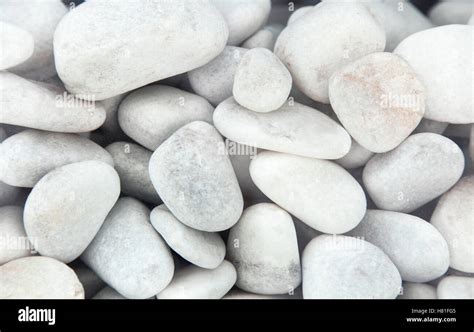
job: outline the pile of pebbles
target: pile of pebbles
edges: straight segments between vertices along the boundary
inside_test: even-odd
[[[295,7],[292,2],[263,0],[90,0],[76,6],[56,0],[4,0],[0,2],[0,286],[0,299],[38,298],[95,299],[421,299],[474,298],[474,204],[473,7],[462,0],[440,1],[426,16],[409,2],[382,0],[367,1],[347,0],[305,1],[306,6]]]

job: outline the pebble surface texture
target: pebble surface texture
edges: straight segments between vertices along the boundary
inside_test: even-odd
[[[149,163],[149,170],[152,183],[163,201],[173,214],[182,222],[190,227],[200,230],[210,232],[220,231],[230,228],[238,221],[243,209],[243,198],[231,162],[224,151],[225,147],[221,137],[214,127],[205,122],[195,121],[179,129],[154,152]]]
[[[23,223],[23,211],[22,207],[16,206],[2,206],[0,209],[0,239],[2,240],[0,243],[0,266],[12,260],[19,258],[33,255],[35,251],[26,234]],[[12,247],[8,246],[8,240],[17,242],[17,247]],[[27,248],[27,245],[22,245],[20,244],[30,244],[30,249]]]
[[[0,70],[8,69],[26,61],[33,54],[34,42],[32,35],[28,32],[14,25],[3,22],[0,21],[0,31],[2,31],[0,42],[3,48],[0,57]]]
[[[437,289],[437,295],[439,299],[461,299],[474,300],[474,278],[470,277],[452,276],[447,276],[441,280],[438,284]]]
[[[237,269],[237,286],[244,291],[261,294],[289,294],[301,284],[301,268],[295,229],[291,216],[275,204],[267,203],[261,203],[247,208],[243,213],[239,221],[230,231],[227,244],[227,252],[228,258]]]
[[[275,47],[275,53],[291,72],[295,85],[304,93],[318,102],[329,103],[328,88],[329,77],[339,68],[361,57],[371,53],[383,51],[385,46],[385,34],[382,28],[362,4],[350,3],[342,5],[331,3],[321,3],[316,6],[308,13],[284,29],[277,40]]]
[[[409,213],[441,195],[453,186],[460,178],[464,168],[464,158],[461,149],[451,140],[441,135],[430,133],[420,133],[409,137],[395,149],[387,153],[375,155],[366,165],[363,172],[363,181],[370,196],[378,208],[382,209]]]
[[[142,1],[132,0],[123,2],[88,1],[67,14],[61,21],[54,34],[54,54],[58,75],[72,93],[87,96],[96,100],[106,99],[162,79],[186,72],[206,64],[221,52],[225,46],[228,35],[228,29],[225,20],[216,8],[206,1]],[[85,47],[88,51],[82,52]]]

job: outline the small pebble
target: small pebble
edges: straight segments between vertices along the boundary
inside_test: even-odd
[[[24,62],[33,55],[34,45],[34,41],[32,35],[28,32],[14,25],[0,21],[0,32],[1,30],[0,43],[2,50],[0,57],[0,70],[8,69]]]
[[[35,251],[26,234],[23,223],[23,208],[18,206],[2,206],[0,209],[0,266],[12,260],[33,255]]]
[[[372,157],[374,153],[366,149],[354,140],[352,138],[351,146],[349,152],[341,158],[335,160],[335,162],[347,169],[353,169],[364,166]]]
[[[442,279],[439,283],[437,287],[437,295],[439,299],[459,299],[474,300],[474,278],[470,277],[452,276],[447,276]]]
[[[104,300],[122,300],[126,299],[126,298],[112,288],[108,286],[106,286],[95,295],[91,298],[93,299]]]
[[[281,31],[286,27],[280,24],[272,24],[264,27],[249,38],[241,46],[248,49],[259,48],[265,48],[271,51],[273,51],[276,41]]]

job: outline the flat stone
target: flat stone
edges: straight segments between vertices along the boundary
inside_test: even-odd
[[[472,36],[474,32],[474,27],[465,25],[450,25],[426,30],[414,34],[402,41],[393,52],[405,59],[417,74],[426,89],[426,111],[424,116],[429,119],[442,122],[457,123],[474,123],[474,97],[472,91],[473,56],[472,45]]]
[[[355,229],[348,233],[348,235],[361,238],[373,244],[384,251],[395,265],[404,281],[415,282],[421,283],[430,281],[440,277],[449,269],[449,254],[448,245],[443,237],[434,226],[420,218],[407,214],[389,211],[377,210],[367,210],[366,214],[361,222]]]
[[[189,82],[194,92],[199,95],[207,99],[211,104],[215,106],[231,96],[234,82],[235,73],[239,63],[244,55],[248,50],[244,48],[232,46],[226,46],[222,52],[215,58],[203,66],[193,70],[188,73]]]
[[[17,259],[0,266],[0,299],[84,299],[84,289],[74,271],[65,264],[52,258],[48,257],[35,256],[33,257],[26,257]]]
[[[329,103],[328,88],[328,80],[336,70],[349,63],[370,53],[383,51],[385,46],[385,32],[375,19],[362,4],[354,3],[320,3],[304,16],[287,26],[280,35],[275,46],[275,53],[289,70],[293,78],[294,83],[299,90],[314,100],[325,103]]]
[[[261,203],[249,207],[245,209],[238,223],[231,228],[227,243],[227,257],[237,270],[237,287],[245,291],[261,294],[285,294],[293,291],[301,284],[301,270],[296,233],[292,218],[288,213],[274,204],[268,203]]]
[[[62,89],[51,85],[30,81],[13,74],[6,72],[0,72],[0,102],[2,105],[2,111],[0,115],[0,123],[8,124],[50,131],[75,133],[92,131],[100,127],[103,123],[105,119],[105,111],[100,104],[77,99],[69,95]]]
[[[226,20],[229,30],[229,37],[227,43],[229,45],[239,45],[265,24],[266,21],[269,16],[271,8],[271,0],[211,0],[210,2],[217,7]]]
[[[150,217],[153,226],[172,249],[182,257],[193,264],[205,269],[216,269],[222,262],[226,254],[225,244],[221,237],[218,233],[214,233],[199,231],[185,225],[175,218],[165,205],[161,205],[152,210]]]
[[[254,112],[238,104],[233,98],[229,98],[217,107],[213,116],[214,124],[221,134],[235,142],[264,149],[310,157],[314,158],[331,159],[341,158],[350,150],[351,138],[344,129],[332,119],[317,110],[295,102],[287,102],[278,110],[266,113],[260,113]]]
[[[29,32],[11,24],[0,21],[0,31],[2,31],[0,38],[0,44],[2,47],[2,51],[0,55],[0,70],[8,69],[24,62],[33,55],[34,45],[34,41],[32,36]]]
[[[352,139],[351,146],[349,152],[341,158],[335,160],[335,162],[347,169],[353,169],[364,166],[372,157],[374,153],[368,150],[363,147],[356,141]]]
[[[450,253],[450,266],[457,270],[469,273],[474,273],[474,209],[473,205],[474,199],[474,175],[470,175],[462,178],[457,184],[441,197],[432,215],[431,220],[432,225],[437,228],[446,240],[448,244]]]
[[[364,192],[356,180],[340,166],[332,162],[325,160],[308,158],[292,155],[266,151],[258,154],[252,161],[250,165],[250,174],[255,184],[267,197],[293,215],[316,230],[326,233],[344,233],[354,228],[362,219],[366,210],[366,201]]]
[[[305,299],[394,299],[398,295],[401,285],[400,274],[395,266],[383,251],[366,241],[351,237],[339,235],[321,235],[312,240],[305,249],[302,257],[303,275],[303,295]]]
[[[397,297],[397,299],[412,300],[422,300],[437,299],[437,295],[436,288],[429,284],[419,283],[403,282],[403,294]]]
[[[0,164],[2,175],[2,180],[10,185],[21,187],[32,187],[45,175],[57,167],[72,163],[89,160],[95,160],[104,162],[112,166],[114,165],[114,161],[108,152],[100,146],[88,139],[74,134],[48,132],[31,129],[27,129],[6,139],[0,146]]]
[[[363,181],[370,196],[379,209],[395,211],[408,213],[418,208],[444,193],[459,180],[464,168],[464,159],[461,149],[451,140],[441,135],[430,133],[420,133],[409,137],[395,149],[387,153],[375,155],[366,165],[363,172]]]
[[[26,234],[23,223],[23,208],[18,206],[2,206],[0,209],[0,266],[12,260],[33,255],[35,251]]]
[[[126,197],[119,199],[109,214],[100,230],[81,258],[99,277],[123,296],[132,299],[144,299],[155,295],[165,288],[172,279],[174,271],[174,264],[169,248],[150,223],[149,218],[149,211],[147,207],[136,199]]]
[[[205,269],[195,266],[187,266],[176,272],[171,283],[162,291],[156,296],[158,300],[171,299],[220,299],[230,290],[235,283],[236,279],[236,271],[233,265],[227,261],[223,261],[219,266],[214,269]]]
[[[122,102],[119,107],[118,120],[121,128],[127,135],[148,149],[153,151],[177,130],[181,127],[193,121],[206,121],[212,124],[212,116],[213,108],[204,98],[176,88],[160,85],[154,85],[142,88],[129,94]]]
[[[126,142],[114,142],[105,148],[109,152],[113,159],[117,173],[119,174],[121,186],[121,190],[124,194],[129,195],[144,201],[156,204],[160,203],[161,201],[151,181],[148,171],[148,167],[152,152],[144,148],[137,144]]]
[[[438,283],[437,290],[438,299],[461,299],[474,300],[474,278],[470,277],[452,276],[447,276]]]
[[[96,235],[110,210],[119,197],[120,189],[119,177],[113,168],[109,165],[99,161],[84,161],[58,167],[43,177],[35,186],[28,197],[24,211],[24,221],[26,232],[29,238],[35,240],[35,248],[42,256],[48,256],[67,263],[71,262],[83,252]]]
[[[200,121],[195,121],[179,129],[154,152],[150,160],[149,171],[152,182],[160,197],[176,218],[189,227],[199,230],[210,232],[220,231],[230,228],[238,221],[243,209],[243,198],[231,163],[226,153],[224,143],[218,132],[208,123]]]
[[[358,143],[371,152],[382,153],[393,149],[409,136],[421,120],[425,111],[425,89],[415,73],[405,61],[400,57],[391,53],[373,53],[357,60],[335,72],[329,83],[329,97],[334,111],[345,128]]]
[[[133,1],[117,2],[87,1],[71,11],[62,19],[55,32],[54,49],[56,68],[61,79],[65,84],[68,90],[74,94],[93,96],[97,100],[106,99],[162,79],[186,72],[206,64],[221,52],[227,42],[228,30],[225,20],[216,8],[207,2],[191,2],[184,0],[174,1]]]
[[[255,112],[268,112],[273,111],[281,107],[285,102],[289,96],[292,85],[292,77],[285,65],[269,50],[264,48],[254,48],[245,53],[238,65],[235,75],[233,90],[234,99],[241,105]]]

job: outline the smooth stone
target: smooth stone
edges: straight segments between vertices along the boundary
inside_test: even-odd
[[[470,175],[462,178],[457,184],[441,197],[431,217],[431,224],[439,230],[448,243],[450,254],[450,266],[454,269],[469,273],[474,273],[474,208],[472,203],[474,202],[474,175]]]
[[[238,45],[240,44],[263,26],[267,20],[269,16],[271,8],[271,0],[211,0],[210,2],[219,10],[226,20],[229,30],[228,45]]]
[[[219,266],[213,269],[206,269],[195,266],[187,266],[176,272],[171,283],[162,291],[156,296],[158,300],[171,299],[220,299],[232,288],[235,283],[237,276],[236,271],[233,265],[227,261],[223,261]]]
[[[115,168],[120,178],[121,190],[124,194],[137,198],[144,201],[156,204],[160,203],[161,201],[151,181],[148,171],[148,167],[152,152],[144,148],[137,144],[126,142],[115,142],[105,147],[112,157],[115,165]]]
[[[438,230],[429,223],[422,219],[411,215],[396,212],[379,210],[367,210],[366,214],[360,224],[347,235],[355,237],[359,237],[373,244],[384,251],[395,265],[404,281],[415,282],[421,283],[430,281],[442,276],[449,268],[450,261],[448,245],[446,241]]]
[[[228,30],[225,20],[216,8],[208,2],[198,1],[174,0],[176,1],[131,1],[119,2],[89,1],[80,5],[63,18],[55,31],[54,42],[54,51],[56,68],[61,79],[73,94],[91,96],[98,100],[106,99],[146,85],[199,67],[210,61],[221,52],[227,42]]]
[[[452,276],[447,276],[441,280],[438,284],[437,289],[437,293],[438,299],[461,299],[474,300],[474,278],[470,277]]]
[[[227,243],[227,256],[230,262],[237,268],[237,287],[245,291],[261,294],[285,294],[293,291],[301,284],[301,267],[296,233],[292,218],[286,211],[271,203],[261,203],[249,207],[245,209],[238,223],[231,228]]]
[[[35,251],[26,234],[23,223],[23,208],[18,206],[4,206],[0,208],[0,266],[12,260],[33,255]]]
[[[0,102],[2,105],[2,111],[0,115],[0,123],[8,124],[50,131],[75,133],[92,131],[100,127],[103,123],[105,119],[105,111],[100,104],[77,99],[69,95],[62,89],[51,85],[30,81],[13,74],[6,72],[0,72]]]
[[[251,49],[256,48],[265,48],[271,51],[274,49],[274,46],[279,35],[285,26],[277,24],[272,24],[263,27],[262,29],[258,31],[244,42],[242,45],[243,48]]]
[[[304,16],[311,11],[314,7],[315,6],[303,6],[294,11],[290,16],[288,20],[287,25],[289,25],[296,21],[298,19]]]
[[[448,1],[443,1],[439,2],[432,7],[428,13],[428,17],[434,24],[439,26],[443,25],[456,24],[468,24],[469,20],[474,13],[473,3],[470,1],[455,1],[452,0]]]
[[[26,202],[24,212],[24,221],[26,232],[29,238],[35,239],[35,248],[41,255],[50,257],[68,263],[79,257],[91,242],[101,227],[107,215],[119,197],[120,191],[120,181],[117,172],[109,165],[99,161],[83,161],[58,167],[46,175],[35,185]]]
[[[254,48],[245,53],[238,65],[235,75],[233,87],[233,95],[235,100],[241,105],[255,112],[268,112],[273,111],[283,106],[289,95],[292,85],[292,77],[285,65],[270,50],[263,48]]]
[[[305,249],[302,256],[303,276],[303,298],[308,299],[395,299],[399,293],[401,285],[401,278],[397,269],[386,254],[377,247],[363,240],[341,235],[321,235],[312,240]]]
[[[24,189],[22,188],[11,186],[7,184],[2,181],[0,181],[0,206],[15,205],[21,205],[22,195],[24,193]]]
[[[220,231],[230,228],[238,221],[243,209],[243,200],[236,176],[226,152],[224,143],[221,137],[214,127],[205,122],[195,121],[179,129],[154,152],[149,162],[149,171],[152,182],[160,197],[176,218],[189,227],[202,231],[213,232]]]
[[[97,235],[81,257],[82,261],[86,263],[99,277],[123,296],[132,299],[144,299],[155,295],[165,288],[171,281],[174,271],[174,263],[169,249],[165,242],[150,224],[149,217],[150,212],[146,206],[136,199],[126,197],[119,199],[109,214]]]
[[[211,104],[215,106],[231,96],[233,87],[235,74],[237,67],[243,56],[248,50],[244,48],[232,46],[226,46],[222,52],[214,59],[205,65],[189,72],[188,75],[189,81],[194,92],[199,95],[207,99]]]
[[[95,295],[91,298],[93,299],[100,300],[118,300],[127,299],[124,297],[115,290],[112,288],[108,286],[106,286]]]
[[[437,295],[436,288],[430,284],[418,283],[404,282],[402,288],[403,294],[397,297],[397,299],[410,300],[424,300],[437,299]]]
[[[57,167],[72,163],[89,160],[94,160],[101,161],[113,166],[114,162],[111,156],[105,149],[86,138],[73,134],[48,132],[31,129],[27,129],[6,139],[0,146],[0,166],[2,174],[2,180],[7,184],[20,187],[32,187],[45,175]]]
[[[122,102],[119,107],[118,115],[118,119],[120,126],[125,133],[139,143],[150,150],[154,151],[167,139],[176,131],[183,126],[193,121],[204,121],[212,123],[212,116],[213,108],[204,98],[176,88],[160,85],[155,85],[142,88],[129,94]]]
[[[225,244],[221,237],[218,233],[214,233],[199,231],[185,225],[175,218],[171,212],[167,209],[165,205],[161,205],[152,210],[150,217],[153,226],[168,244],[170,248],[186,260],[199,267],[207,269],[215,269],[222,263],[226,254],[226,249]]]
[[[337,159],[346,155],[350,148],[351,140],[344,128],[318,110],[306,106],[295,102],[287,102],[278,110],[266,113],[254,112],[238,104],[232,97],[217,106],[213,116],[214,124],[221,134],[234,141],[243,144],[269,150],[322,159]]]
[[[474,123],[474,96],[472,92],[473,61],[472,38],[474,27],[465,25],[449,25],[422,31],[414,34],[402,41],[393,52],[405,59],[417,74],[426,89],[426,109],[424,117],[435,121],[454,123]]]
[[[411,134],[421,120],[425,111],[425,89],[410,66],[400,57],[391,53],[373,53],[357,60],[335,72],[329,83],[329,97],[334,111],[346,130],[362,146],[372,152],[381,153],[391,150],[397,146]]]
[[[59,22],[68,11],[68,10],[61,0],[9,0],[0,2],[0,20],[14,25],[30,33],[34,41],[34,48],[32,56],[26,61],[8,70],[24,78],[42,81],[54,76],[56,72],[53,54],[53,37],[56,27]],[[21,39],[21,43],[29,43],[28,39]]]
[[[346,169],[353,169],[364,166],[372,157],[374,154],[373,152],[366,149],[354,140],[352,138],[351,146],[349,152],[341,158],[334,161]]]
[[[85,299],[90,299],[103,288],[104,288],[105,284],[97,275],[96,273],[89,268],[80,260],[75,260],[70,266],[74,271],[82,285],[84,289]]]
[[[383,51],[385,47],[385,32],[375,19],[362,4],[320,3],[305,15],[285,28],[280,35],[275,46],[275,53],[291,72],[295,86],[305,94],[314,100],[325,103],[329,103],[328,88],[328,80],[336,70],[353,61],[370,53]]]
[[[413,133],[421,133],[425,132],[439,134],[441,135],[445,131],[449,124],[448,123],[431,120],[424,118],[423,118],[415,129]]]
[[[331,234],[344,233],[354,228],[362,219],[366,210],[366,200],[364,192],[358,182],[345,170],[340,166],[330,161],[303,157],[292,155],[265,151],[258,154],[252,161],[250,165],[250,174],[255,184],[268,198],[311,227],[319,231]]]
[[[34,256],[36,257],[26,257],[14,260],[0,266],[0,299],[84,299],[84,290],[77,276],[72,269],[63,263],[52,258],[48,257]]]
[[[2,48],[2,52],[0,54],[0,70],[8,69],[24,62],[32,56],[34,48],[34,41],[32,36],[29,32],[11,24],[0,21],[0,29],[1,33],[0,40],[0,44]]]
[[[461,177],[464,167],[464,157],[460,148],[451,140],[441,135],[430,133],[419,133],[409,137],[395,149],[387,153],[375,155],[366,165],[363,172],[363,182],[371,198],[379,209],[409,213],[422,206],[441,195],[454,185]]]

